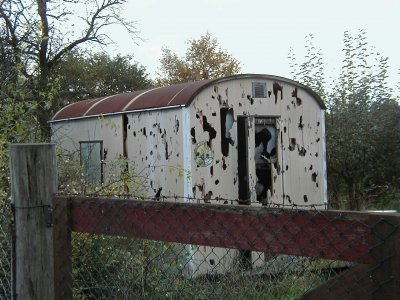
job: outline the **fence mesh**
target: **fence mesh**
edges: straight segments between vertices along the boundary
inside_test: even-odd
[[[11,210],[11,205],[9,200],[4,198],[0,198],[0,299],[11,299],[11,267],[12,263],[11,254],[12,245],[11,230],[12,215]]]
[[[398,254],[386,243],[398,230],[398,215],[394,222],[378,218],[373,223],[368,215],[353,213],[338,213],[325,211],[227,205],[173,203],[166,201],[143,201],[61,197],[58,201],[68,201],[69,229],[72,233],[69,241],[63,234],[55,237],[60,249],[68,249],[70,243],[70,262],[61,255],[60,272],[65,272],[65,263],[70,263],[70,271],[61,281],[70,283],[73,299],[296,299],[300,298],[329,299],[334,295],[358,299],[369,298],[376,292],[390,299],[396,299],[386,287],[397,282],[400,278],[390,268],[382,269],[382,265],[398,262]],[[375,266],[377,260],[381,266]]]

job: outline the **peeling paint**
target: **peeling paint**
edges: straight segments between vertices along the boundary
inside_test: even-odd
[[[296,138],[290,138],[289,141],[289,149],[290,151],[294,151],[296,147]]]
[[[314,172],[311,174],[311,178],[313,182],[317,182],[317,174],[318,173]]]
[[[192,127],[190,133],[191,131],[192,143],[192,144],[196,144],[196,138],[195,131],[195,127]]]
[[[282,101],[283,97],[283,88],[279,83],[275,82],[273,84],[273,92],[275,99],[275,104],[277,104],[278,95],[279,91],[281,96],[280,98]]]
[[[217,203],[215,199],[258,199],[262,205],[267,198],[268,203],[305,204],[303,194],[307,196],[307,204],[319,203],[322,198],[325,187],[323,167],[324,151],[323,122],[321,106],[313,99],[314,95],[295,83],[275,78],[262,80],[258,77],[243,79],[231,79],[214,83],[199,90],[187,105],[170,109],[135,112],[124,112],[128,119],[118,128],[121,132],[118,141],[114,137],[114,132],[110,132],[108,140],[99,135],[100,131],[91,130],[95,133],[90,139],[104,140],[103,157],[108,160],[126,152],[129,159],[134,161],[139,170],[149,168],[148,196],[153,197],[161,186],[163,195],[182,195],[201,198],[211,192],[215,196],[210,203]],[[206,167],[196,161],[195,149],[200,142],[206,145],[212,152],[213,158]],[[272,132],[263,131],[257,120],[262,118],[274,120],[268,126],[276,131],[275,147],[270,147]],[[184,166],[190,174],[190,181],[187,177],[171,176],[167,170],[177,166]],[[253,97],[253,82],[265,84],[263,95],[268,98]],[[126,144],[128,149],[123,150],[122,128],[127,132]],[[117,115],[117,124],[121,124],[121,115]],[[247,191],[240,198],[239,189]],[[93,118],[81,122],[92,123]],[[107,130],[105,125],[101,130],[101,134]],[[105,116],[113,120],[114,116]],[[233,200],[226,203],[238,203]],[[183,108],[188,113],[182,114]],[[256,121],[248,122],[251,118]],[[243,168],[238,170],[241,163]],[[104,155],[107,150],[109,155]]]
[[[222,169],[225,170],[226,170],[227,166],[225,162],[225,158],[222,158]]]
[[[247,99],[249,100],[251,105],[255,104],[254,103],[254,99],[250,96],[252,95],[247,95]]]
[[[208,203],[238,204],[238,199],[252,205],[278,204],[291,205],[302,204],[313,205],[322,203],[326,186],[326,174],[324,167],[324,121],[321,106],[304,87],[293,82],[272,78],[263,80],[258,76],[244,79],[232,79],[214,82],[197,91],[194,97],[184,105],[168,109],[155,109],[151,111],[124,112],[128,120],[122,119],[122,126],[118,125],[118,135],[116,139],[114,130],[108,130],[105,125],[100,129],[94,127],[95,118],[73,122],[68,121],[69,130],[74,136],[73,140],[83,140],[79,128],[88,128],[91,133],[90,139],[104,141],[103,155],[106,161],[126,152],[129,159],[134,161],[136,170],[145,170],[148,181],[146,185],[146,195],[157,200],[167,200],[171,196],[185,197],[186,201],[195,201],[194,198],[203,199]],[[200,253],[191,261],[193,268],[197,268],[197,262],[207,257],[207,267],[202,267],[203,275],[211,270],[210,265],[217,267],[222,263],[221,257],[224,249],[216,249],[211,258]],[[196,160],[196,149],[201,142],[213,155],[206,165]],[[263,95],[269,98],[253,97],[253,82],[266,83]],[[171,169],[183,166],[186,175],[171,174]],[[117,124],[121,124],[121,114],[114,116],[105,116]],[[123,150],[123,129],[126,133],[127,150]],[[269,119],[270,123],[260,124]],[[204,250],[210,252],[210,247]]]
[[[303,117],[301,116],[300,115],[299,121],[298,128],[302,130],[304,127],[303,121]]]
[[[217,133],[215,129],[211,126],[211,124],[207,122],[207,117],[203,115],[202,120],[203,126],[203,130],[209,133],[209,137],[208,144],[209,147],[212,147],[212,140],[216,137]]]
[[[161,196],[162,188],[161,186],[157,191],[155,195],[155,200],[159,201]]]
[[[298,151],[299,156],[305,157],[303,156],[305,156],[307,151],[306,150],[303,146],[297,145]]]
[[[301,106],[302,104],[302,99],[298,97],[298,89],[296,86],[292,93],[292,98],[293,96],[296,100],[296,104],[297,106]]]

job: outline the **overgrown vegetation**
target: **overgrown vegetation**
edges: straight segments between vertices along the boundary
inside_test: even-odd
[[[330,277],[335,275],[332,262],[326,261],[305,259],[300,264],[297,259],[287,264],[285,269],[275,273],[255,273],[243,271],[239,265],[234,265],[223,274],[215,275],[203,275],[195,277],[189,277],[185,275],[185,270],[190,259],[184,245],[146,240],[116,237],[98,236],[75,233],[73,237],[73,257],[74,299],[222,299],[232,298],[239,299],[297,299],[315,287],[327,281]],[[271,256],[271,262],[277,259],[277,256]]]
[[[1,0],[0,5],[0,105],[0,207],[1,251],[9,251],[10,190],[7,144],[49,141],[48,121],[58,109],[73,101],[151,87],[153,84],[146,73],[146,68],[132,61],[132,55],[111,57],[104,53],[93,53],[88,50],[83,51],[80,46],[90,43],[105,45],[111,41],[101,30],[109,25],[119,24],[136,38],[136,28],[134,23],[121,19],[120,14],[124,0],[60,1]],[[315,46],[313,36],[308,37],[304,61],[300,63],[291,51],[291,61],[294,79],[308,85],[321,95],[327,106],[326,116],[329,198],[332,208],[365,209],[400,209],[400,110],[399,99],[387,82],[388,60],[368,44],[366,32],[361,31],[356,35],[344,34],[343,64],[340,75],[332,82],[327,82],[322,51]],[[77,299],[106,298],[110,295],[136,298],[205,298],[215,294],[220,297],[292,299],[327,279],[327,274],[320,274],[311,268],[305,273],[292,272],[270,278],[244,276],[239,272],[217,278],[204,277],[191,279],[182,276],[187,258],[181,246],[157,242],[120,238],[74,234],[73,254],[76,283],[74,295]],[[189,40],[186,55],[182,59],[166,47],[160,60],[162,72],[156,82],[160,85],[232,75],[240,72],[240,63],[227,52],[219,47],[217,40],[208,33],[198,39]],[[135,168],[127,169],[124,158],[115,161],[113,180],[102,186],[91,186],[87,181],[81,166],[77,164],[75,154],[59,153],[60,190],[80,194],[95,193],[112,196],[134,191],[140,194],[140,188],[144,185],[143,178],[135,173]],[[67,31],[69,17],[77,17],[82,11],[83,33]],[[1,260],[1,270],[10,273],[10,262]],[[84,5],[86,9],[79,9],[78,5]]]
[[[377,208],[393,208],[399,206],[400,174],[400,108],[399,99],[394,96],[393,89],[389,87],[387,82],[388,58],[383,56],[367,43],[367,32],[360,30],[356,36],[348,32],[344,33],[343,63],[339,77],[332,82],[327,82],[322,51],[314,45],[314,39],[312,35],[307,37],[306,46],[306,55],[303,63],[298,63],[292,50],[290,54],[293,78],[311,87],[321,95],[327,106],[326,117],[326,127],[329,201],[332,208],[342,208],[354,210]],[[387,201],[387,197],[394,197],[391,201]]]

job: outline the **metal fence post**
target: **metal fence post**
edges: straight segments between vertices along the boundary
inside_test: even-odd
[[[55,144],[13,144],[9,146],[10,156],[11,184],[12,203],[15,209],[15,232],[16,236],[15,247],[15,264],[12,271],[15,279],[13,299],[54,299],[54,264],[52,220],[52,198],[57,189],[57,178]]]

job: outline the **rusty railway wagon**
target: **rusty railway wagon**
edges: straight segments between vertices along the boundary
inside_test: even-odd
[[[185,83],[87,100],[71,104],[58,111],[51,121],[53,139],[61,148],[79,153],[81,161],[86,161],[87,171],[90,181],[107,181],[107,163],[118,157],[123,157],[138,170],[147,170],[146,176],[147,184],[146,196],[161,199],[180,199],[187,202],[206,202],[220,204],[277,205],[315,206],[321,208],[327,205],[324,104],[318,94],[300,83],[277,76],[254,74],[245,74],[222,78]],[[197,258],[190,249],[193,262],[189,274],[209,272],[222,272],[226,265],[219,268],[216,263],[227,250],[232,258],[236,255],[231,250],[221,249],[217,251],[202,246]],[[253,260],[261,261],[259,253],[252,253]],[[170,172],[180,169],[184,172]]]

